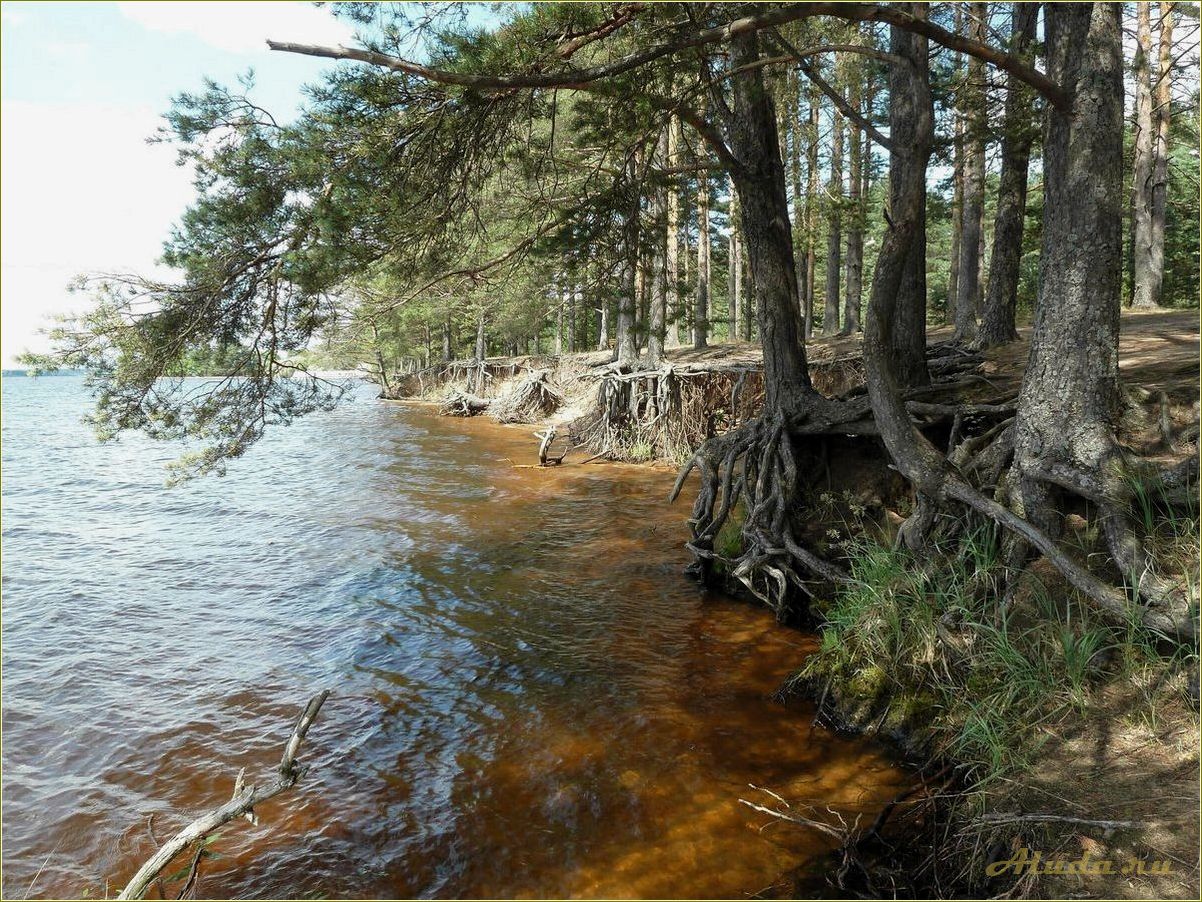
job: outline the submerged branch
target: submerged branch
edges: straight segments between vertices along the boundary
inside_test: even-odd
[[[121,900],[142,898],[150,886],[175,857],[193,844],[200,841],[224,824],[244,815],[253,817],[253,807],[292,788],[303,772],[296,764],[296,757],[307,733],[329,695],[329,690],[325,690],[309,700],[301,713],[285,747],[275,781],[266,786],[243,788],[242,773],[237,776],[233,797],[227,803],[197,818],[164,843],[159,849],[137,872],[117,897]]]

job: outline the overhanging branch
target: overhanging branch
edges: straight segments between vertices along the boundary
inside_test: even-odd
[[[579,88],[602,79],[625,73],[683,50],[728,40],[733,35],[752,30],[758,31],[806,18],[823,15],[855,21],[883,22],[925,36],[948,48],[979,58],[1029,84],[1061,109],[1067,105],[1067,96],[1061,86],[1022,59],[980,42],[966,38],[891,6],[868,3],[811,2],[782,5],[763,13],[739,18],[723,26],[687,31],[688,22],[680,23],[678,34],[667,42],[606,64],[557,72],[543,72],[508,75],[486,75],[438,69],[398,57],[362,48],[314,45],[267,40],[268,47],[273,50],[327,58],[357,61],[405,73],[441,84],[492,90],[555,88]]]

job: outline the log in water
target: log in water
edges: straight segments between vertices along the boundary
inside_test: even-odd
[[[672,473],[607,463],[531,470],[536,444],[528,428],[438,418],[432,410],[375,402],[366,388],[351,404],[273,433],[221,478],[164,489],[162,464],[175,453],[136,436],[99,447],[79,419],[88,406],[81,380],[5,378],[3,390],[4,895],[38,897],[114,893],[153,849],[145,822],[152,813],[160,840],[202,810],[228,799],[239,766],[252,776],[277,760],[299,700],[326,686],[334,690],[302,754],[311,769],[298,788],[261,808],[261,825],[231,824],[213,846],[223,856],[206,864],[200,896],[736,896],[762,890],[831,847],[828,838],[768,819],[737,803],[750,783],[840,809],[874,811],[906,781],[875,748],[813,727],[810,706],[772,702],[771,693],[813,646],[812,638],[779,626],[766,611],[701,591],[682,575],[685,508],[665,505]]]

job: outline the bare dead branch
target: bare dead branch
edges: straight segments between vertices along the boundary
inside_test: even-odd
[[[158,850],[137,872],[116,898],[122,900],[143,898],[148,888],[175,857],[196,842],[201,841],[219,827],[240,816],[252,813],[255,806],[284,792],[295,785],[302,772],[296,765],[296,757],[302,742],[330,693],[326,689],[311,699],[302,711],[285,747],[275,781],[263,787],[242,788],[242,774],[236,782],[234,795],[227,803],[197,818],[164,843]],[[190,881],[194,879],[198,859],[191,864]]]

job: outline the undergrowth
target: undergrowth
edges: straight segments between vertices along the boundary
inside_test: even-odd
[[[937,756],[946,756],[963,766],[970,782],[981,789],[1031,764],[1048,730],[1070,718],[1087,716],[1094,698],[1118,684],[1137,695],[1128,716],[1155,724],[1164,705],[1185,702],[1193,669],[1196,680],[1197,650],[1170,643],[1133,620],[1124,626],[1104,621],[1063,583],[1044,585],[1033,567],[1019,576],[1018,589],[1004,605],[1005,572],[1000,533],[993,524],[976,524],[963,530],[956,545],[919,556],[861,535],[844,543],[853,581],[839,590],[824,611],[820,648],[793,679],[835,694],[843,710],[857,709],[873,726],[903,729]],[[1152,497],[1138,498],[1137,507],[1144,517],[1159,569],[1196,574],[1198,549],[1197,511],[1171,512]]]

